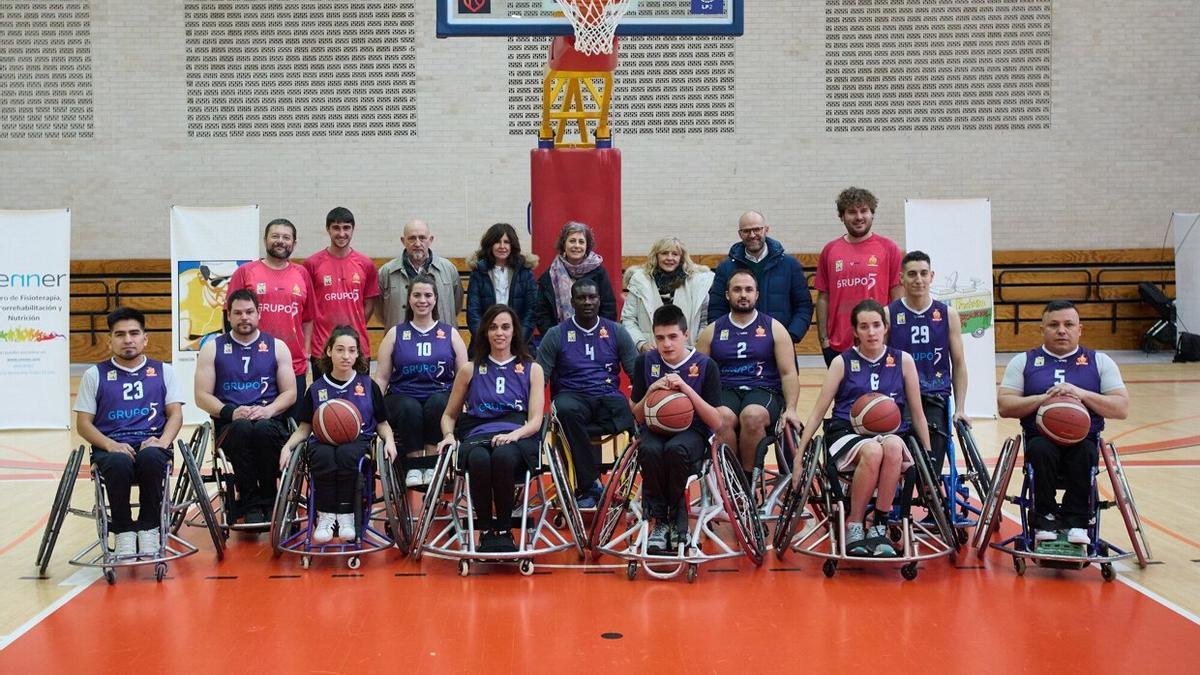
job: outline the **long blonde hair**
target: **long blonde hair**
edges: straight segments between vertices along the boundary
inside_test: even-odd
[[[698,271],[697,266],[690,257],[686,247],[680,239],[669,235],[658,240],[652,245],[643,267],[644,271],[649,278],[653,279],[653,274],[657,266],[657,255],[662,252],[676,247],[680,252],[681,261],[680,263],[686,275],[690,277]]]

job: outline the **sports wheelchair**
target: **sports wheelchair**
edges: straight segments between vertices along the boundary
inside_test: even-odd
[[[756,451],[755,465],[750,478],[751,493],[759,512],[759,518],[764,524],[778,520],[781,514],[782,503],[791,475],[791,463],[800,439],[800,431],[780,418],[775,430],[760,442]],[[768,467],[765,462],[767,451],[773,449],[777,464],[773,467]]]
[[[315,527],[317,512],[306,442],[293,450],[280,482],[272,515],[270,532],[273,555],[277,558],[286,553],[301,555],[301,567],[308,570],[314,557],[345,558],[349,570],[361,567],[361,556],[395,547],[406,555],[412,545],[412,524],[406,488],[397,475],[394,464],[386,459],[381,442],[376,439],[369,454],[359,459],[357,470],[358,479],[353,500],[356,538],[352,541],[334,540],[323,544],[312,541],[312,532]]]
[[[95,523],[97,538],[68,562],[73,565],[100,569],[109,585],[115,583],[117,569],[153,564],[156,581],[161,581],[167,573],[169,562],[198,552],[199,548],[178,536],[177,521],[181,524],[191,506],[199,506],[202,524],[209,532],[218,561],[224,557],[224,543],[208,501],[188,499],[187,483],[200,484],[197,454],[202,458],[203,446],[207,438],[202,428],[197,428],[186,445],[181,439],[175,443],[183,462],[183,470],[172,491],[170,480],[175,460],[169,460],[162,481],[163,498],[161,504],[159,532],[159,555],[147,560],[138,554],[117,556],[110,538],[110,510],[105,482],[97,467],[91,465],[90,472],[94,487],[95,502],[91,509],[85,510],[71,506],[75,485],[87,451],[83,445],[71,451],[58,484],[50,513],[39,547],[36,560],[40,577],[45,578],[58,537],[68,514],[92,518]]]
[[[554,453],[563,471],[571,498],[564,500],[575,503],[575,506],[556,511],[553,517],[553,524],[559,529],[565,529],[572,510],[579,514],[575,531],[587,533],[582,518],[586,516],[594,516],[599,507],[586,508],[578,506],[574,496],[575,490],[579,488],[572,454],[568,447],[566,436],[552,403],[543,428],[543,436],[549,453]],[[599,461],[601,472],[601,481],[604,482],[632,436],[633,428],[612,431],[608,425],[594,425],[590,424],[585,427],[589,437],[591,453]],[[553,484],[549,487],[551,500],[557,497],[557,486]]]
[[[419,560],[424,552],[457,560],[459,576],[469,576],[472,563],[516,563],[522,575],[531,575],[535,572],[533,557],[574,548],[580,559],[584,558],[587,535],[566,472],[566,454],[562,445],[548,443],[544,434],[539,453],[540,466],[525,469],[523,477],[515,486],[514,518],[520,531],[515,552],[479,552],[470,487],[469,471],[459,468],[458,443],[444,450],[439,456],[433,481],[428,487],[412,548],[413,558]],[[556,528],[555,521],[566,524],[569,538]],[[543,478],[548,468],[550,476],[549,486]]]
[[[1008,496],[1008,489],[1017,460],[1024,446],[1024,435],[1018,435],[1007,440],[1003,446],[992,476],[992,490],[988,493],[972,543],[981,557],[989,546],[1012,556],[1014,569],[1018,575],[1024,575],[1029,560],[1042,567],[1079,570],[1098,563],[1103,580],[1110,582],[1116,577],[1113,562],[1136,556],[1139,567],[1143,568],[1153,559],[1131,491],[1115,446],[1098,438],[1099,457],[1103,460],[1114,496],[1112,500],[1101,500],[1098,482],[1099,466],[1093,466],[1091,472],[1090,503],[1091,516],[1087,529],[1090,543],[1086,545],[1071,544],[1062,540],[1036,545],[1034,527],[1037,517],[1034,505],[1034,481],[1038,478],[1028,464],[1023,463],[1023,478],[1019,494]],[[1115,506],[1120,511],[1131,543],[1131,550],[1127,551],[1101,538],[1100,512]],[[991,540],[998,529],[1004,501],[1017,505],[1020,516],[1020,532],[997,543]]]
[[[600,503],[591,534],[591,547],[594,560],[604,553],[625,560],[627,579],[634,580],[641,569],[653,579],[670,579],[684,572],[689,583],[697,579],[699,565],[717,560],[745,556],[755,567],[762,564],[765,547],[764,533],[757,508],[737,457],[729,447],[710,438],[708,456],[702,460],[698,469],[689,478],[683,499],[688,500],[689,526],[686,541],[679,542],[672,553],[655,554],[648,551],[650,524],[643,511],[638,458],[640,439],[635,439],[623,452],[614,467]],[[716,530],[722,522],[727,522],[733,536],[732,544]]]
[[[211,473],[201,475],[203,483],[210,484],[215,487],[203,490],[203,495],[210,503],[223,537],[227,540],[231,531],[240,531],[254,533],[269,532],[271,522],[253,523],[237,522],[233,506],[238,498],[236,477],[232,463],[222,448],[223,434],[213,444],[212,466]],[[199,490],[193,490],[189,481],[181,481],[182,487],[177,484],[176,492],[179,499],[200,499],[201,495]],[[177,516],[172,525],[176,532],[181,523],[194,526],[199,524],[195,515],[181,522]],[[208,438],[212,437],[214,432],[213,423],[209,420],[201,426]],[[198,464],[202,464],[203,454],[208,445],[206,441],[200,451]],[[295,422],[288,419],[289,432],[295,430]]]
[[[910,581],[918,577],[918,562],[948,556],[954,559],[958,549],[958,540],[946,517],[944,484],[935,478],[928,455],[910,435],[905,440],[914,463],[902,477],[897,500],[889,517],[889,537],[900,548],[898,557],[880,558],[848,555],[846,547],[846,516],[849,506],[849,483],[854,473],[839,472],[824,443],[824,437],[818,434],[807,446],[795,469],[802,472],[798,486],[793,488],[790,480],[783,501],[781,513],[774,532],[773,545],[777,558],[782,560],[789,550],[824,559],[822,570],[826,577],[833,577],[840,561],[874,565],[899,565],[903,578]],[[928,522],[913,520],[910,508],[915,505],[927,510]],[[813,522],[800,532],[800,524],[809,517]],[[917,490],[916,500],[912,498],[914,486]],[[811,509],[811,517],[804,512]]]

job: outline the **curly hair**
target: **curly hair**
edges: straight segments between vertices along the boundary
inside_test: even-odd
[[[868,190],[856,187],[849,187],[841,192],[838,196],[836,202],[839,217],[843,216],[846,210],[857,205],[866,205],[873,214],[878,206],[878,199]]]

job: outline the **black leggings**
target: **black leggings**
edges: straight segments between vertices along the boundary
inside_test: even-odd
[[[352,513],[356,511],[355,494],[360,476],[358,466],[359,460],[368,454],[373,439],[361,437],[349,443],[336,446],[313,442],[308,445],[308,455],[313,484],[314,500],[317,510],[322,512],[345,513]]]
[[[518,478],[518,472],[523,475],[527,467],[524,456],[537,450],[538,438],[526,438],[516,442],[492,447],[491,440],[494,434],[486,434],[467,438],[459,447],[459,462],[469,473],[470,493],[476,517],[476,528],[482,530],[507,530],[512,528],[512,516],[515,499],[514,487]]]
[[[449,399],[449,392],[439,392],[422,401],[410,396],[399,394],[390,394],[385,397],[388,417],[398,447],[401,466],[405,469],[432,469],[436,463],[436,454],[425,457],[408,457],[408,454],[422,450],[427,445],[436,445],[443,437],[440,426],[440,421]]]
[[[221,447],[233,465],[237,490],[236,510],[242,511],[257,507],[268,511],[274,503],[278,470],[279,453],[289,434],[282,417],[258,420],[216,421],[215,432]]]

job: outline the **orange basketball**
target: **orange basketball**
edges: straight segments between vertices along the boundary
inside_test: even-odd
[[[362,421],[358,408],[351,403],[342,399],[333,399],[319,406],[313,415],[312,426],[314,436],[322,443],[330,445],[341,445],[357,439],[360,433]]]
[[[902,419],[899,407],[893,399],[886,395],[876,392],[861,395],[853,404],[850,413],[850,420],[855,433],[862,435],[886,434],[895,432],[900,426]]]
[[[1043,435],[1059,446],[1071,446],[1085,439],[1091,427],[1091,417],[1087,408],[1077,398],[1066,396],[1055,396],[1047,399],[1039,408],[1036,415],[1036,425]]]
[[[646,425],[653,431],[663,434],[674,434],[686,430],[692,423],[695,414],[694,407],[688,397],[681,392],[665,389],[657,389],[650,393],[646,398],[644,406]]]

